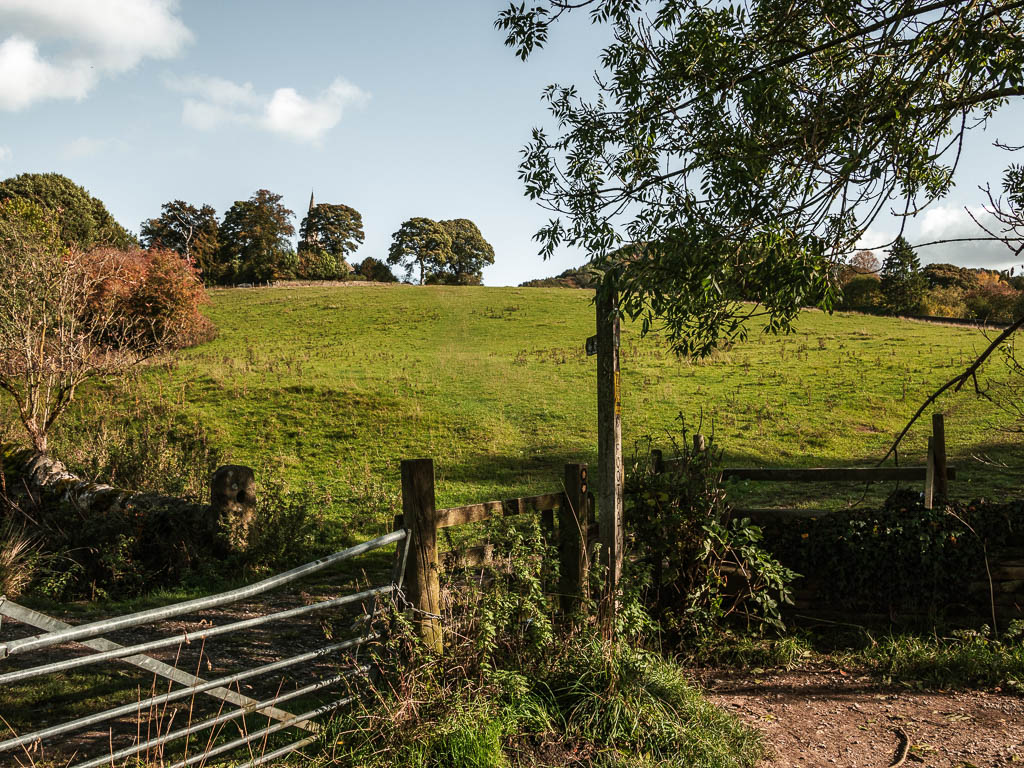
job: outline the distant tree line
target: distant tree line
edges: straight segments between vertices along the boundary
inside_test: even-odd
[[[197,269],[206,284],[233,284],[288,279],[398,281],[387,265],[402,267],[407,281],[417,276],[420,283],[480,285],[483,267],[494,263],[494,251],[473,222],[465,218],[437,222],[420,216],[407,220],[394,235],[386,263],[370,256],[353,266],[347,260],[365,240],[361,213],[348,205],[310,202],[309,210],[299,225],[298,248],[292,248],[294,212],[283,205],[281,196],[262,188],[247,200],[236,201],[219,221],[214,207],[205,204],[197,207],[179,199],[162,204],[160,215],[142,222],[141,238],[146,247],[159,246],[174,250]]]
[[[595,271],[589,266],[585,265],[578,268],[571,268],[566,270],[554,277],[534,279],[521,283],[519,287],[560,287],[573,288],[596,289],[599,282],[599,278]]]
[[[914,250],[903,237],[898,237],[881,261],[870,251],[859,251],[845,264],[837,265],[837,280],[843,289],[839,308],[880,312],[896,315],[919,315],[979,320],[994,322],[1009,322],[1024,313],[1024,277],[1008,270],[960,267],[952,264],[938,263],[922,266]]]
[[[945,263],[930,264],[922,267],[918,257],[906,239],[899,237],[881,260],[870,250],[859,250],[845,262],[835,265],[834,279],[841,287],[841,297],[837,308],[906,316],[920,315],[1007,323],[1024,313],[1024,275],[1007,270],[962,267]],[[534,279],[521,283],[519,287],[541,287],[596,288],[600,279],[590,266],[568,269],[554,277]]]

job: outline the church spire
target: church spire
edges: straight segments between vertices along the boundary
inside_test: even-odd
[[[309,205],[309,212],[311,212],[314,207],[315,203],[314,202],[314,194],[312,189],[311,188],[311,193]]]

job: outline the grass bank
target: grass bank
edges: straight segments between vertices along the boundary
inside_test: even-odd
[[[594,327],[590,292],[557,289],[363,286],[216,291],[208,311],[220,331],[217,339],[142,372],[132,380],[83,392],[56,439],[55,452],[70,455],[85,440],[165,420],[186,431],[199,423],[223,455],[299,485],[316,482],[330,493],[332,504],[368,535],[385,524],[395,501],[400,459],[432,455],[437,463],[439,504],[455,504],[548,489],[558,481],[564,461],[596,460],[594,358],[586,357],[582,344]],[[676,358],[656,335],[641,339],[637,327],[627,324],[623,335],[623,415],[626,450],[638,439],[676,431],[678,414],[715,432],[727,465],[837,465],[875,460],[927,393],[963,366],[986,342],[981,331],[898,319],[805,311],[794,335],[772,338],[753,328],[750,339],[699,363]],[[1002,414],[992,405],[967,393],[943,398],[950,454],[962,472],[952,491],[961,497],[998,496],[1016,488],[1016,478],[1024,469],[1024,447],[999,430]],[[840,505],[861,495],[863,487],[765,486],[730,485],[733,500],[751,504]],[[911,433],[901,458],[905,462],[922,461],[927,426]],[[1007,466],[998,470],[977,460],[980,456]],[[996,362],[990,374],[1003,374]]]

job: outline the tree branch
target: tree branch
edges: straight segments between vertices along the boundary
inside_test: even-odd
[[[973,381],[976,391],[980,393],[980,389],[977,381],[977,372],[984,363],[1001,344],[1024,325],[1024,315],[1020,315],[1012,324],[1002,331],[976,359],[961,373],[949,380],[929,396],[922,404],[904,427],[887,452],[877,464],[882,465],[897,449],[900,443],[913,425],[930,405],[936,401],[942,394],[951,388],[955,391],[959,391],[968,381]]]

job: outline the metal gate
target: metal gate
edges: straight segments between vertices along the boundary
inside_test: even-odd
[[[355,700],[350,685],[370,668],[356,656],[362,645],[381,638],[372,628],[347,639],[332,638],[332,642],[285,656],[282,648],[269,649],[278,659],[207,679],[200,677],[207,639],[253,629],[276,621],[287,626],[298,618],[331,609],[362,604],[364,620],[371,618],[379,598],[400,591],[408,549],[407,532],[401,529],[244,587],[197,599],[74,626],[0,597],[0,615],[39,629],[44,633],[0,642],[0,717],[9,686],[44,676],[57,675],[102,662],[115,660],[141,669],[167,681],[167,692],[144,696],[141,687],[134,701],[73,718],[0,741],[0,763],[7,764],[12,757],[30,766],[44,746],[75,738],[70,734],[109,723],[135,720],[137,733],[116,735],[111,727],[103,753],[82,760],[76,747],[72,768],[98,768],[157,754],[164,768],[183,768],[246,748],[249,759],[238,765],[262,765],[315,742],[321,736],[323,717]],[[395,568],[390,583],[281,611],[260,613],[252,617],[124,645],[103,636],[233,604],[276,590],[355,557],[395,543]],[[11,670],[19,656],[70,644],[82,646],[94,652]],[[181,649],[200,642],[197,675],[148,655],[161,649]],[[336,697],[297,714],[281,707],[289,702],[302,703],[327,693]],[[268,747],[270,735],[292,728],[300,738],[282,746]],[[265,689],[267,681],[277,681],[275,690],[259,696],[242,692],[258,679]],[[174,717],[187,711],[188,722],[180,728],[172,728]],[[300,671],[316,667],[312,681],[300,682]],[[152,715],[146,715],[147,733],[140,730],[145,713],[159,713],[154,734]],[[201,703],[213,699],[217,711],[203,714]],[[238,737],[229,738],[224,728],[229,724],[237,725]],[[251,728],[245,717],[259,717],[263,727]],[[189,743],[202,745],[194,754],[188,755]]]

